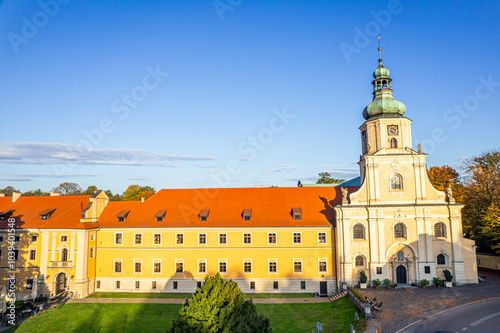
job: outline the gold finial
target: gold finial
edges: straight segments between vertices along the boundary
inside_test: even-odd
[[[380,42],[381,38],[379,34],[378,37],[378,48],[379,58],[379,62],[380,64],[382,60],[381,57],[381,51]]]

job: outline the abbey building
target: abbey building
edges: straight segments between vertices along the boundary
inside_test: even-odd
[[[461,209],[463,205],[455,202],[452,195],[435,189],[427,178],[426,154],[412,148],[411,133],[411,120],[405,117],[405,105],[393,98],[389,73],[379,57],[379,64],[374,73],[373,100],[363,111],[365,121],[361,126],[360,182],[349,181],[339,186],[319,187],[195,189],[162,190],[144,202],[110,202],[104,192],[98,191],[91,196],[22,197],[18,192],[12,197],[0,197],[0,288],[15,285],[17,299],[28,299],[40,294],[56,294],[69,290],[84,296],[97,292],[151,292],[190,293],[203,283],[205,276],[220,273],[223,277],[234,279],[245,293],[315,293],[326,295],[346,286],[358,284],[360,270],[367,272],[368,281],[389,279],[393,283],[408,284],[443,276],[443,269],[451,270],[456,284],[477,283],[477,273],[474,242],[462,237]]]

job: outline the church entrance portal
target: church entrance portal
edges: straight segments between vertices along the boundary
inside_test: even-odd
[[[401,265],[396,268],[396,279],[398,284],[405,284],[407,283],[407,279],[406,268],[402,265]]]
[[[56,278],[56,295],[57,295],[63,292],[65,288],[66,284],[66,274],[62,273],[60,273]]]

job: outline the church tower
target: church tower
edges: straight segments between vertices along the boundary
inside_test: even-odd
[[[373,74],[373,99],[363,111],[364,122],[360,128],[362,154],[358,163],[360,167],[361,185],[356,191],[345,195],[342,205],[336,207],[337,270],[339,284],[356,285],[361,269],[367,273],[369,281],[389,279],[392,283],[403,284],[419,283],[423,279],[432,281],[435,276],[444,278],[443,271],[447,269],[453,274],[455,283],[477,283],[477,272],[474,241],[462,238],[461,210],[463,205],[455,202],[450,189],[448,193],[434,189],[427,176],[426,157],[418,144],[417,150],[413,150],[411,134],[411,120],[404,116],[406,109],[405,104],[393,98],[392,83],[389,70],[382,65],[380,44],[378,65]]]

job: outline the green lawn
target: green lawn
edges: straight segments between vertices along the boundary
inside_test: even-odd
[[[247,293],[245,294],[247,298],[312,298],[315,296],[311,293],[275,293],[277,294],[271,293],[259,293],[255,294]]]
[[[110,333],[119,332],[163,332],[170,327],[172,320],[177,317],[181,305],[173,304],[104,304],[92,303],[90,304],[68,304],[44,312],[24,322],[20,325],[5,331],[11,333],[36,332],[65,333],[88,332]],[[256,304],[258,311],[269,317],[274,333],[312,332],[318,320],[323,324],[323,333],[332,332],[347,332],[349,324],[353,322],[353,313],[357,310],[348,299],[345,298],[334,303],[288,304]],[[359,327],[356,331],[360,333]]]
[[[95,293],[87,298],[176,298],[183,299],[190,298],[193,294],[183,293],[114,293]]]

